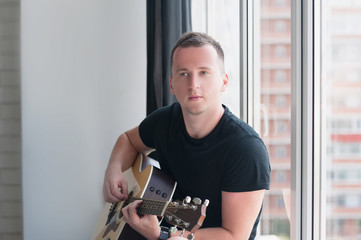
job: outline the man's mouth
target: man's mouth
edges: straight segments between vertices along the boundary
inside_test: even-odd
[[[189,97],[189,100],[192,101],[197,101],[201,99],[203,97],[198,95],[197,95],[193,95]]]

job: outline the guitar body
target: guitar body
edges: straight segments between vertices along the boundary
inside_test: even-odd
[[[171,200],[176,187],[176,182],[157,168],[150,163],[154,160],[142,154],[138,154],[137,158],[133,166],[124,173],[128,182],[128,191],[131,197],[156,200],[167,202]],[[145,238],[133,229],[126,223],[122,219],[122,215],[121,210],[124,204],[124,200],[123,202],[112,204],[111,209],[107,211],[107,219],[102,218],[98,224],[102,230],[98,233],[97,231],[94,239],[99,240],[145,240]]]

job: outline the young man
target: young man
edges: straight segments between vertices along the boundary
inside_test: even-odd
[[[226,106],[222,105],[221,96],[228,86],[228,77],[224,70],[224,55],[220,44],[206,34],[190,32],[184,34],[174,46],[171,56],[171,68],[170,87],[171,93],[175,95],[178,102],[170,106],[159,109],[152,113],[138,126],[122,134],[117,140],[109,161],[105,176],[103,189],[105,200],[109,202],[118,202],[127,198],[128,191],[127,184],[122,172],[132,166],[134,160],[139,152],[148,154],[156,148],[162,170],[172,176],[178,183],[173,199],[182,199],[187,195],[210,200],[203,226],[194,235],[196,240],[209,240],[254,239],[258,223],[265,191],[270,186],[270,168],[267,150],[259,136],[252,128],[232,114]],[[140,217],[136,214],[136,208],[141,202],[137,201],[123,208],[123,217],[128,224],[148,239],[153,240],[160,239],[161,231],[156,217],[147,215]],[[171,235],[176,237],[179,233]]]

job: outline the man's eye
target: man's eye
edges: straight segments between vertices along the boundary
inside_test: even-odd
[[[184,72],[180,73],[181,78],[182,77],[185,77],[189,75],[187,74],[189,73]]]
[[[201,75],[208,75],[208,72],[206,71],[201,71]]]

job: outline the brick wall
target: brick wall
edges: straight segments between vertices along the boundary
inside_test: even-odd
[[[22,206],[21,173],[21,132],[20,77],[20,0],[0,0],[0,240],[15,240],[22,239]]]

